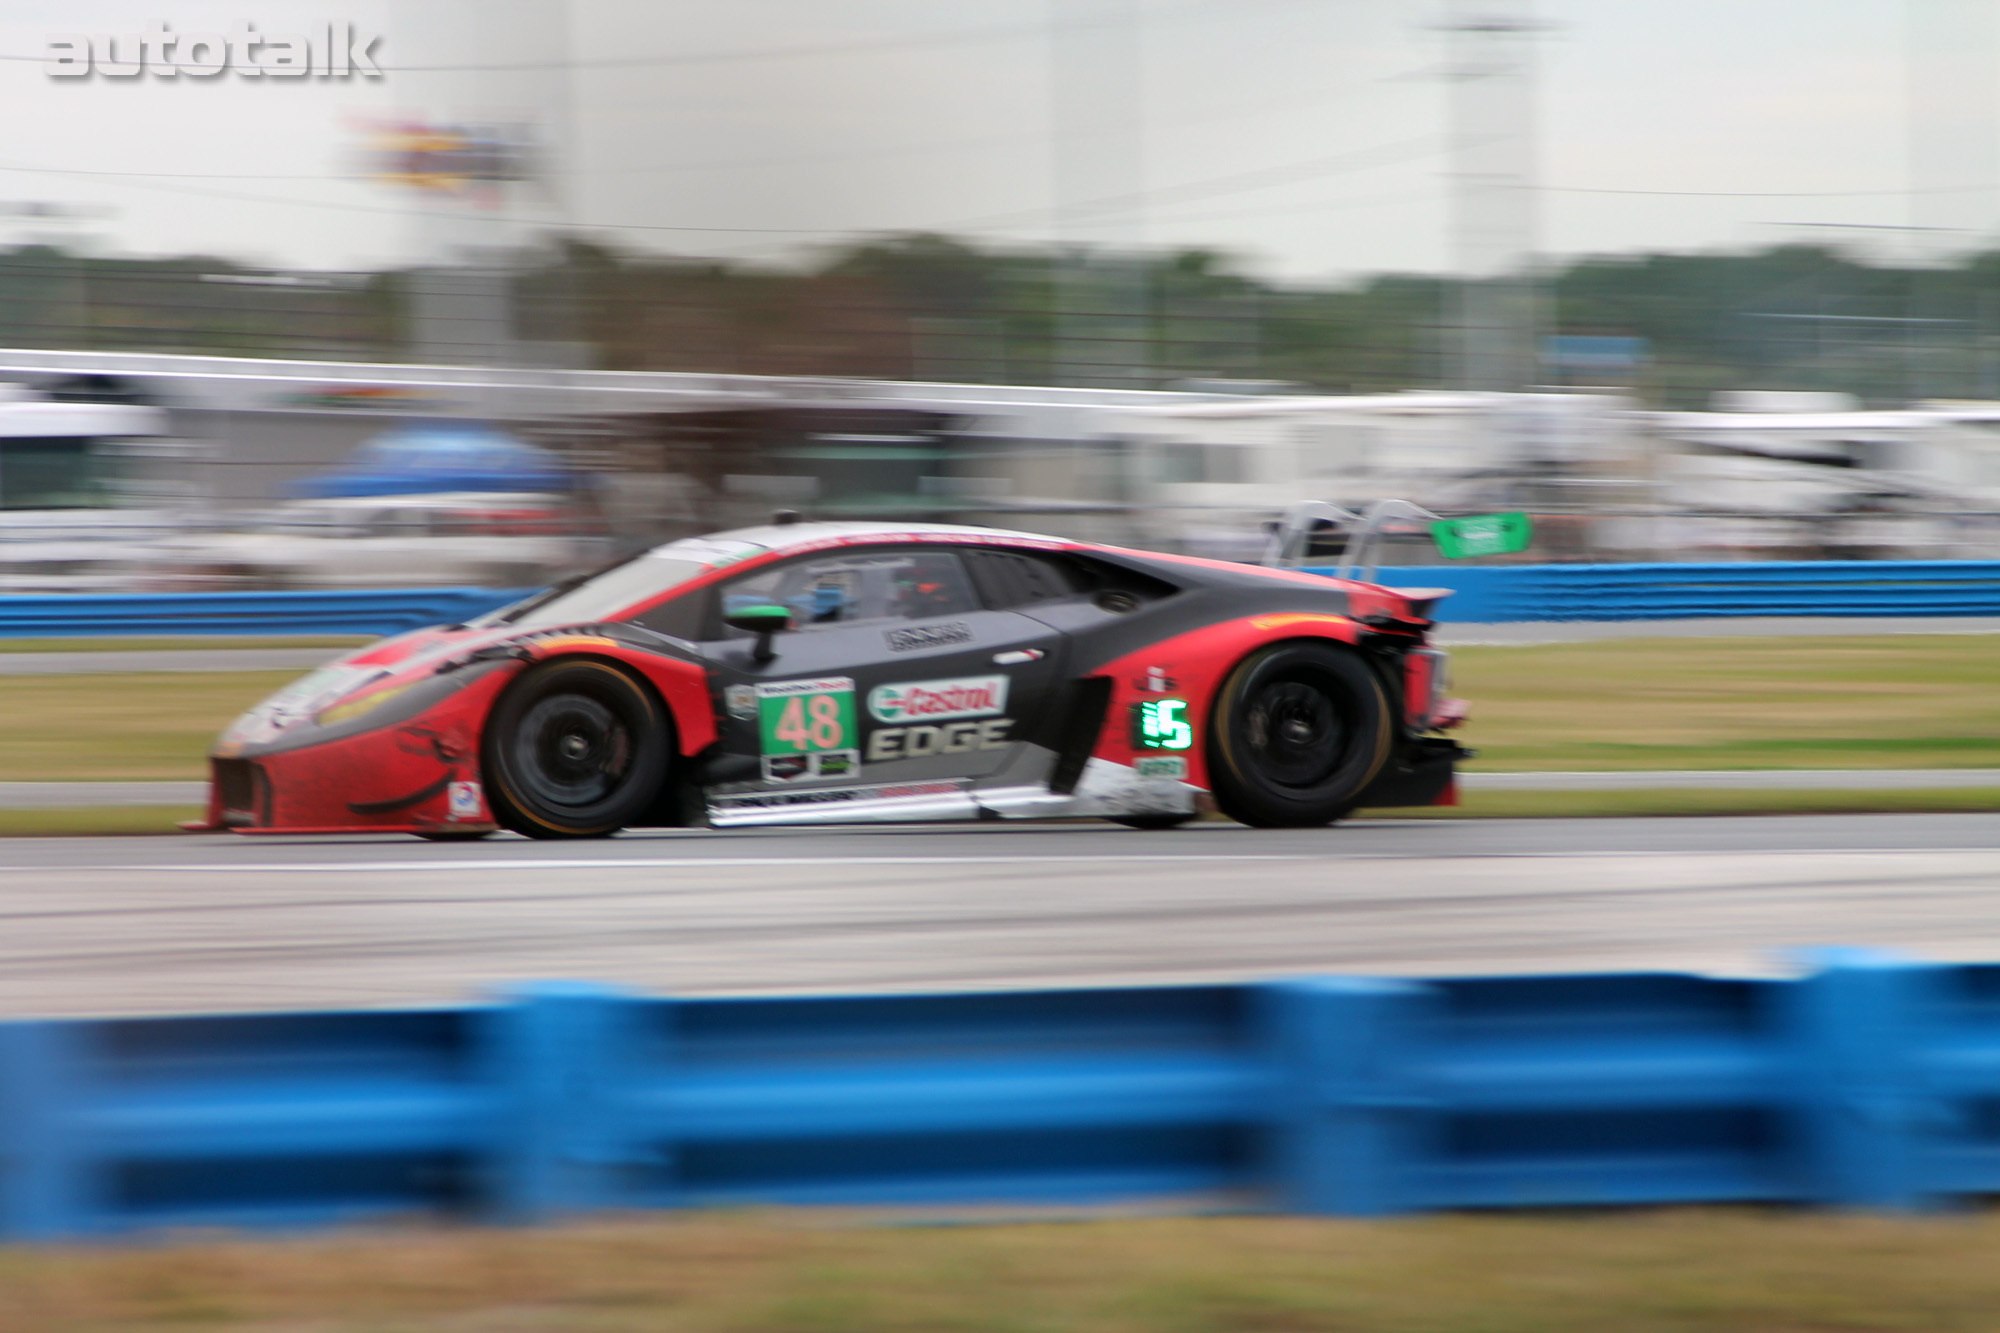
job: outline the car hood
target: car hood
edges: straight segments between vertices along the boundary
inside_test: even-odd
[[[325,724],[328,709],[378,693],[397,692],[437,675],[447,663],[464,662],[483,651],[518,644],[532,652],[580,640],[610,643],[587,625],[526,630],[509,625],[478,627],[439,626],[408,632],[347,653],[291,683],[240,716],[222,735],[218,753],[235,753],[284,741],[292,744],[317,724]]]

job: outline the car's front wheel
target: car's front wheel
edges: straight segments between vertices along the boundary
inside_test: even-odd
[[[1239,822],[1260,827],[1322,827],[1344,816],[1387,759],[1392,743],[1390,708],[1382,684],[1369,666],[1350,650],[1317,641],[1291,641],[1263,649],[1238,664],[1217,695],[1210,722],[1209,755],[1214,795],[1220,811]]]
[[[555,661],[529,669],[505,692],[488,721],[483,749],[489,803],[500,825],[536,839],[606,837],[642,817],[654,803],[667,777],[670,747],[668,723],[650,692],[631,675],[607,663],[590,660]]]

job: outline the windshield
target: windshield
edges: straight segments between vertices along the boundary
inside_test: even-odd
[[[481,625],[506,624],[529,628],[602,621],[643,602],[648,602],[718,565],[731,563],[766,549],[751,543],[723,542],[691,538],[649,551],[548,591],[473,623]]]

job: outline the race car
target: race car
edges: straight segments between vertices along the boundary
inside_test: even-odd
[[[231,724],[214,749],[207,817],[187,827],[249,834],[399,832],[435,839],[477,838],[505,829],[536,838],[596,838],[629,828],[1094,817],[1154,830],[1187,822],[1207,807],[1259,827],[1326,826],[1357,808],[1453,803],[1459,746],[1437,733],[1464,713],[1446,694],[1446,655],[1426,642],[1438,590],[1393,589],[1348,579],[966,526],[798,521],[672,542],[466,623],[404,633],[351,654],[284,689]]]

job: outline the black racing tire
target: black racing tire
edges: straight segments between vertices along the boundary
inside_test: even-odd
[[[1300,640],[1277,644],[1254,653],[1236,667],[1217,694],[1210,719],[1208,753],[1212,788],[1218,807],[1226,816],[1252,827],[1321,827],[1343,818],[1389,758],[1393,742],[1390,704],[1378,676],[1356,653],[1322,641]]]
[[[488,801],[498,824],[537,839],[605,837],[640,819],[656,802],[669,774],[670,727],[663,710],[645,686],[621,668],[593,659],[561,659],[528,669],[505,692],[489,717],[482,745]]]
[[[1114,816],[1107,817],[1110,822],[1138,830],[1157,831],[1172,829],[1192,821],[1198,817],[1194,812],[1175,814],[1153,814]]]

